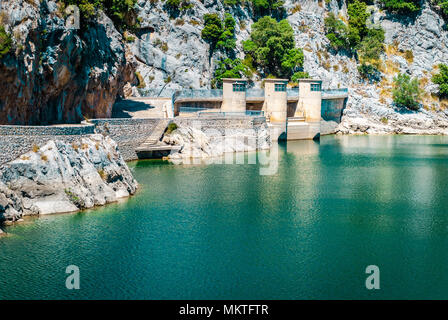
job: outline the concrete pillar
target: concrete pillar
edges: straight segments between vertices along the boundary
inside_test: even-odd
[[[321,118],[322,91],[322,80],[312,79],[299,79],[299,97],[297,110],[303,110],[305,119],[305,121],[310,122],[319,122]]]
[[[246,112],[246,86],[247,80],[243,79],[223,78],[223,95],[221,109],[222,112]]]
[[[264,109],[266,117],[269,118],[269,122],[286,122],[287,112],[287,93],[286,88],[288,81],[287,79],[264,79],[264,90],[265,94]]]

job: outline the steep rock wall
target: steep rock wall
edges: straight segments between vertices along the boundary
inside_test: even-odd
[[[54,1],[24,0],[7,0],[0,3],[1,7],[2,23],[12,36],[13,50],[0,61],[0,124],[38,124],[71,123],[79,122],[85,117],[92,118],[109,117],[116,97],[126,83],[133,80],[133,57],[126,52],[126,48],[122,41],[122,36],[115,28],[111,20],[102,11],[89,28],[71,29],[66,20],[67,16],[61,4]]]

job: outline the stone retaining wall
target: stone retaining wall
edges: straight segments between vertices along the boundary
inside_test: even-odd
[[[0,125],[0,164],[2,164],[13,160],[32,149],[34,145],[40,146],[51,140],[60,140],[69,143],[79,139],[80,137],[89,135],[94,133],[94,126],[91,124],[83,124],[79,125],[66,125],[44,126],[26,126]]]
[[[200,116],[202,117],[182,118],[175,118],[173,122],[180,126],[190,126],[195,127],[204,131],[208,129],[213,129],[219,131],[223,136],[226,130],[249,129],[255,129],[266,126],[266,121],[265,117],[242,116],[220,117],[216,117]]]
[[[85,136],[95,133],[102,133],[107,134],[117,142],[120,152],[125,161],[137,160],[135,149],[143,143],[150,135],[161,119],[152,118],[154,119],[113,118],[111,119],[93,119],[78,125],[36,126],[22,126],[4,125],[0,126],[0,165],[13,160],[32,149],[34,145],[40,146],[51,140],[60,140],[69,143],[71,143]],[[224,135],[226,130],[253,129],[257,130],[262,127],[266,126],[266,122],[265,117],[239,116],[233,117],[208,117],[186,118],[175,118],[174,121],[177,125],[200,126],[201,130],[214,129]]]
[[[149,136],[160,120],[155,118],[149,119],[123,118],[114,118],[110,119],[94,119],[89,121],[94,124],[96,132],[101,133],[109,134],[111,138],[117,142],[121,154],[125,161],[136,160],[137,156],[135,149],[143,143]]]

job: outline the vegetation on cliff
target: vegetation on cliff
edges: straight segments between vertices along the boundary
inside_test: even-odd
[[[137,22],[133,18],[134,12],[134,8],[138,0],[63,0],[65,5],[75,5],[79,7],[82,19],[86,22],[92,20],[96,16],[98,9],[104,10],[107,15],[111,18],[116,26],[121,29],[125,29],[134,27]]]
[[[419,0],[381,0],[382,6],[388,11],[392,13],[401,14],[410,14],[415,13],[421,10],[421,1]]]
[[[265,16],[252,25],[252,31],[250,35],[250,39],[243,42],[243,46],[245,53],[253,62],[254,66],[258,68],[264,76],[271,75],[277,77],[285,77],[289,78],[303,66],[304,59],[303,50],[295,47],[294,32],[287,20],[282,20],[279,22],[269,16]]]
[[[355,56],[361,65],[358,68],[362,78],[369,80],[371,82],[380,80],[380,73],[378,70],[378,62],[382,53],[384,52],[384,30],[379,27],[367,27],[367,21],[370,16],[365,2],[355,0],[348,4],[347,10],[349,17],[348,23],[346,23],[331,13],[324,19],[327,39],[329,39],[331,48],[336,51],[344,51]]]
[[[235,33],[235,21],[231,14],[226,13],[223,20],[216,14],[205,14],[203,18],[204,18],[204,27],[201,33],[202,38],[210,44],[212,53],[216,49],[221,50],[231,55],[236,46]]]
[[[250,69],[247,65],[245,65],[239,58],[233,59],[228,58],[221,61],[218,61],[218,65],[216,69],[214,74],[214,78],[212,81],[212,87],[217,88],[222,88],[222,78],[241,78],[245,77],[249,78],[253,75]]]
[[[423,93],[419,86],[419,80],[416,78],[411,78],[408,74],[399,73],[394,79],[393,100],[396,105],[403,108],[407,108],[413,110],[417,110],[419,109],[422,93]]]
[[[432,78],[432,82],[439,85],[439,95],[442,97],[448,97],[448,65],[444,64],[441,64],[437,67],[439,67],[439,73],[435,74]]]
[[[4,27],[2,26],[0,26],[0,60],[4,56],[10,51],[12,43],[12,40],[10,34],[6,32]]]

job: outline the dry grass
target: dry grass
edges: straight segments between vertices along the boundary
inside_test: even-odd
[[[28,156],[22,155],[20,158],[20,159],[25,161],[26,160],[30,160],[30,157]]]
[[[335,72],[339,70],[339,66],[337,65],[333,65],[333,69]]]
[[[408,64],[412,64],[414,60],[414,56],[412,50],[407,50],[405,51],[404,52],[404,57],[408,63]]]
[[[102,180],[106,180],[107,176],[103,169],[98,169],[97,171]]]
[[[95,146],[96,150],[99,150],[100,146],[99,143],[96,143]]]
[[[38,147],[35,143],[32,147],[33,152],[37,153],[39,150],[40,149],[39,146]]]
[[[200,22],[197,21],[193,19],[192,18],[189,22],[189,24],[193,25],[194,26],[200,25]]]
[[[44,162],[48,161],[48,157],[45,155],[41,155],[41,160],[46,161]]]
[[[294,7],[290,10],[290,14],[294,14],[301,11],[301,9],[302,9],[300,4],[296,4],[295,7]]]
[[[177,26],[183,26],[185,23],[184,19],[180,18],[176,19],[174,24]]]
[[[72,143],[72,146],[75,151],[78,151],[79,147],[79,145],[75,143]]]

